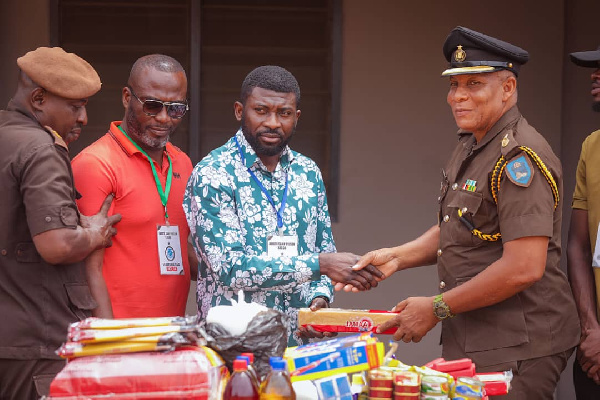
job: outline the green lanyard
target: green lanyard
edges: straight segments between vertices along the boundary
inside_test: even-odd
[[[170,155],[167,152],[167,157],[169,162],[169,166],[167,174],[166,183],[166,188],[167,189],[163,190],[162,185],[160,181],[153,161],[148,155],[136,142],[132,140],[124,130],[119,125],[119,129],[126,137],[148,160],[150,164],[154,177],[158,193],[165,210],[165,219],[168,220],[167,205],[168,197],[170,192],[172,180],[172,163]]]

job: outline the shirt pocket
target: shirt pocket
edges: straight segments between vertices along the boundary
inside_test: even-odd
[[[469,353],[513,347],[528,343],[529,337],[524,312],[519,294],[513,296],[499,303],[486,307],[467,312],[461,315],[465,318],[465,352]],[[457,278],[457,286],[471,279],[472,278]]]
[[[69,301],[69,307],[79,319],[85,319],[91,315],[91,310],[95,309],[98,305],[92,295],[88,285],[84,283],[65,283],[64,285]]]
[[[449,218],[449,225],[447,228],[449,231],[452,245],[473,246],[479,244],[481,240],[473,235],[469,226],[459,219],[458,211],[462,211],[463,217],[475,228],[479,228],[472,222],[476,219],[477,214],[481,207],[483,200],[482,194],[477,192],[458,191],[448,195],[449,198],[446,209],[446,214]],[[443,227],[444,222],[441,223]]]

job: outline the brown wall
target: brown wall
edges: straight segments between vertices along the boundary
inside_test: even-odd
[[[4,108],[16,88],[16,79],[18,75],[18,68],[16,64],[16,59],[23,54],[40,46],[48,46],[50,42],[49,23],[49,0],[7,0],[0,2],[0,75],[1,82],[0,89],[0,108]]]
[[[445,100],[448,84],[440,75],[446,64],[441,49],[448,32],[457,25],[463,25],[501,38],[526,48],[531,54],[531,62],[523,67],[519,81],[521,110],[533,125],[548,138],[556,151],[560,150],[560,127],[562,62],[551,62],[562,58],[562,0],[538,1],[546,11],[542,16],[535,6],[514,17],[509,29],[495,15],[500,11],[480,1],[461,2],[461,9],[439,8],[439,2],[432,0],[411,3],[410,8],[403,2],[381,0],[369,2],[369,13],[365,12],[364,1],[344,1],[344,26],[340,206],[340,222],[333,227],[339,249],[362,252],[375,248],[399,244],[416,236],[436,222],[436,201],[439,189],[440,171],[456,141],[456,128]],[[357,295],[341,294],[337,305],[372,308],[388,308],[409,295],[433,295],[436,291],[436,272],[434,267],[400,273],[375,291]],[[401,345],[402,358],[409,362],[424,362],[438,354],[438,332],[433,332],[422,344]],[[503,8],[520,8],[520,1],[512,0],[503,3]]]
[[[523,47],[531,53],[531,61],[523,67],[519,81],[520,108],[530,123],[546,136],[556,152],[560,154],[561,136],[561,87],[563,47],[563,0],[531,0],[525,8],[520,0],[509,0],[499,3],[461,0],[459,8],[433,0],[406,2],[390,0],[373,0],[366,3],[359,0],[346,0],[343,4],[343,48],[341,154],[339,222],[334,225],[334,233],[339,250],[362,253],[375,248],[400,244],[415,237],[436,222],[436,201],[439,189],[440,171],[456,141],[456,127],[445,101],[448,81],[439,77],[446,64],[441,51],[444,40],[454,26],[463,25],[503,39]],[[437,293],[437,274],[434,266],[398,273],[373,291],[359,294],[339,294],[334,305],[341,307],[374,308],[388,309],[407,296],[424,295],[430,296]],[[400,344],[398,358],[408,363],[422,364],[440,355],[438,326],[418,344]],[[508,10],[519,10],[509,15]]]

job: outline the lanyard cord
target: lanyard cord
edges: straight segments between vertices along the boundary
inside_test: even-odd
[[[280,209],[278,211],[275,206],[274,201],[272,197],[267,190],[254,173],[249,167],[245,167],[253,179],[258,185],[267,198],[277,216],[277,226],[281,232],[283,225],[283,213],[286,206],[287,201],[288,185],[289,182],[287,172],[286,175],[286,180],[285,187]],[[234,137],[240,156],[242,162],[245,166],[245,158],[242,151],[241,147],[236,137]]]
[[[170,155],[167,152],[167,157],[169,162],[169,166],[167,174],[166,182],[166,186],[164,190],[160,181],[153,161],[150,157],[136,142],[132,140],[120,125],[118,128],[133,145],[147,158],[150,164],[152,170],[156,185],[158,193],[165,211],[165,219],[168,220],[167,203],[171,187],[172,179],[172,163]]]

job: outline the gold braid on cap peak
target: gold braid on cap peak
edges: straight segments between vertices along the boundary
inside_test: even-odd
[[[518,147],[532,158],[544,176],[552,191],[554,199],[554,209],[556,209],[560,199],[557,185],[551,173],[538,155],[531,148],[524,146],[520,146]],[[500,190],[500,183],[502,174],[508,162],[502,154],[494,166],[490,180],[490,185],[491,193],[495,203],[498,204],[498,194]],[[473,235],[484,241],[496,241],[502,237],[500,232],[493,234],[485,234],[476,228],[467,220],[463,217],[461,209],[458,209],[458,214],[459,218],[470,230]]]

